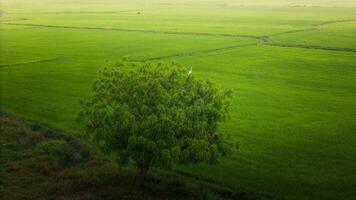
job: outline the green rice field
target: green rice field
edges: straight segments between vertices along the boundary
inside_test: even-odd
[[[275,199],[302,200],[328,199],[343,200],[356,199],[356,1],[352,0],[196,0],[146,0],[105,0],[101,1],[89,0],[2,0],[0,7],[0,111],[35,121],[71,134],[77,134],[82,131],[75,119],[80,109],[79,100],[87,96],[94,79],[103,66],[127,56],[131,60],[140,62],[161,60],[176,61],[193,70],[195,77],[210,80],[223,88],[232,89],[234,93],[230,118],[220,126],[220,132],[230,135],[239,145],[239,150],[218,165],[174,166],[176,170],[219,182],[233,188],[244,188],[249,191],[262,193]]]

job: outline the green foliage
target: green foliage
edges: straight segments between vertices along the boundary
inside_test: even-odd
[[[186,163],[199,163],[203,162],[216,163],[221,156],[225,156],[231,151],[231,146],[222,135],[216,132],[219,122],[225,121],[229,108],[230,91],[222,91],[213,86],[212,82],[199,80],[188,74],[188,70],[176,63],[154,63],[136,64],[124,61],[104,68],[99,77],[93,85],[91,98],[87,101],[82,103],[84,108],[80,116],[86,126],[86,135],[91,139],[97,142],[104,150],[117,153],[122,161],[134,160],[139,168],[148,167],[152,165],[169,166],[175,162]]]
[[[89,159],[92,153],[86,145],[82,144],[73,139],[69,141],[68,141],[61,139],[53,139],[55,140],[50,140],[41,142],[36,145],[35,153],[39,154],[43,154],[58,158],[59,162],[63,165],[65,166],[78,164]]]
[[[211,183],[175,173],[162,171],[157,169],[153,171],[147,181],[145,189],[135,186],[134,171],[131,167],[118,169],[119,167],[103,157],[94,157],[85,162],[76,161],[76,165],[61,165],[58,161],[62,160],[67,149],[76,149],[77,152],[85,152],[88,150],[85,144],[81,141],[72,136],[65,135],[51,130],[42,126],[34,131],[34,126],[39,127],[38,125],[28,123],[0,113],[0,149],[13,159],[0,159],[0,200],[32,199],[143,199],[184,199],[235,199],[248,200],[243,196],[247,192],[240,193],[222,185]],[[21,134],[18,133],[20,129]]]
[[[40,153],[45,153],[51,156],[57,156],[62,154],[62,150],[66,148],[68,148],[68,144],[65,141],[61,140],[53,140],[49,141],[44,141],[38,144],[37,145],[37,152]]]

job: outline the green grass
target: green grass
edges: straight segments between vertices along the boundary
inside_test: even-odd
[[[275,43],[280,44],[305,45],[311,45],[323,47],[328,47],[345,48],[356,49],[356,37],[355,39],[356,31],[356,20],[352,22],[344,22],[329,24],[318,26],[312,27],[316,30],[310,30],[302,32],[294,33],[272,37],[272,39]]]
[[[272,47],[250,47],[206,57],[182,58],[182,62],[192,65],[198,75],[213,79],[225,88],[232,88],[235,92],[231,119],[220,129],[224,132],[231,134],[241,145],[240,151],[232,158],[217,166],[204,166],[190,167],[189,170],[201,175],[205,175],[215,180],[227,181],[232,185],[242,185],[277,194],[286,195],[291,199],[299,199],[304,195],[312,199],[328,199],[347,198],[355,191],[352,184],[356,178],[353,172],[356,166],[354,155],[356,151],[354,147],[356,139],[354,134],[355,108],[354,102],[356,101],[354,76],[356,72],[355,57],[353,53],[338,53],[321,51]],[[346,195],[336,197],[332,195]]]
[[[234,199],[248,200],[259,199],[265,199],[262,195],[232,190],[228,187],[187,176],[157,169],[152,169],[148,175],[145,184],[141,186],[135,181],[136,170],[131,167],[123,167],[111,162],[109,158],[96,151],[93,147],[75,137],[52,130],[35,123],[22,120],[18,118],[0,113],[0,198],[4,200],[25,199],[127,199],[161,199],[209,199],[213,200]]]
[[[234,188],[242,188],[270,194],[276,198],[287,199],[355,199],[356,193],[355,159],[356,129],[356,53],[347,49],[356,49],[355,26],[356,8],[353,2],[325,0],[281,1],[202,1],[166,2],[156,0],[149,4],[135,1],[117,3],[108,0],[101,4],[96,1],[70,3],[66,0],[50,1],[43,0],[39,4],[17,0],[3,2],[2,9],[5,13],[1,18],[0,41],[0,78],[1,83],[0,110],[30,119],[70,133],[80,133],[80,126],[74,121],[80,109],[78,101],[86,96],[97,73],[103,65],[126,56],[133,60],[161,59],[178,61],[189,68],[193,66],[193,74],[200,78],[211,80],[220,86],[234,90],[231,118],[220,127],[220,131],[229,135],[240,144],[240,150],[217,166],[176,166],[177,170],[224,183]],[[269,36],[265,42],[260,36]]]

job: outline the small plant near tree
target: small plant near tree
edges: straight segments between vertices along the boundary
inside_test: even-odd
[[[231,91],[223,91],[213,86],[212,82],[199,80],[194,77],[194,73],[176,63],[156,63],[150,62],[142,64],[123,61],[104,68],[93,85],[90,98],[82,102],[83,109],[78,116],[85,125],[85,136],[94,141],[104,150],[117,155],[121,163],[133,162],[137,168],[139,182],[142,184],[151,166],[168,167],[175,163],[191,164],[204,163],[217,163],[221,157],[230,154],[232,146],[224,135],[217,133],[218,124],[226,119],[229,109],[229,104],[231,95]]]

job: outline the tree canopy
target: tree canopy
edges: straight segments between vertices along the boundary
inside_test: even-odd
[[[217,163],[221,156],[228,155],[232,146],[222,134],[217,133],[218,124],[226,119],[229,109],[231,91],[223,91],[217,88],[210,82],[196,79],[193,73],[188,73],[188,69],[176,63],[149,62],[145,64],[122,61],[106,67],[101,71],[98,79],[94,82],[90,98],[83,102],[83,109],[79,116],[84,121],[87,137],[94,141],[106,151],[115,153],[121,162],[133,161],[139,170],[140,175],[144,177],[151,166],[169,166],[174,163],[193,164],[205,162],[210,163]]]

